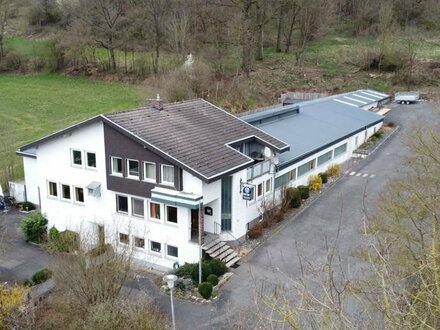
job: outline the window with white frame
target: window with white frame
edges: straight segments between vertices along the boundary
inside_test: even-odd
[[[119,234],[119,242],[123,244],[129,244],[129,236],[128,234],[120,233]]]
[[[122,158],[118,157],[111,157],[111,173],[114,175],[122,176],[123,174],[122,162]]]
[[[262,196],[263,194],[263,183],[261,183],[257,185],[257,195],[256,193],[257,198]]]
[[[61,197],[66,200],[70,200],[71,198],[71,189],[70,185],[62,184],[61,185]]]
[[[82,151],[78,150],[71,150],[72,156],[72,165],[78,166],[82,166]]]
[[[119,195],[116,195],[116,208],[117,212],[127,214],[128,212],[128,197]]]
[[[86,166],[89,168],[96,168],[96,153],[90,152],[86,152]]]
[[[127,159],[127,176],[133,178],[139,179],[139,161],[130,159]]]
[[[75,196],[75,202],[80,203],[84,203],[84,189],[80,187],[76,187],[74,188]]]
[[[302,176],[306,174],[311,171],[311,170],[315,168],[315,160],[312,160],[298,167],[298,177]]]
[[[134,237],[134,244],[136,248],[139,248],[144,249],[145,247],[145,239],[143,238],[138,237]]]
[[[58,197],[58,189],[57,184],[58,183],[49,181],[48,184],[48,192],[49,196],[54,197]]]
[[[144,199],[132,198],[132,212],[133,216],[140,217],[144,217]]]
[[[176,223],[176,225],[178,221],[177,216],[178,212],[177,207],[169,206],[166,207],[167,215],[167,222]]]
[[[292,181],[296,180],[296,169],[297,168],[293,169],[287,173],[288,179],[288,181]]]
[[[151,162],[144,162],[144,180],[156,182],[156,164]]]
[[[161,164],[161,183],[166,184],[173,185],[174,183],[174,166]]]
[[[317,162],[318,162],[318,166],[322,165],[328,162],[332,159],[332,155],[333,151],[332,150],[318,157]]]
[[[265,182],[265,193],[267,193],[271,191],[271,179],[267,179]]]
[[[152,202],[150,202],[150,218],[158,220],[160,220],[160,204]]]
[[[154,241],[150,241],[150,251],[153,252],[157,253],[161,253],[161,243]]]
[[[178,248],[174,246],[170,245],[167,245],[167,256],[175,258],[178,258]]]
[[[335,158],[342,154],[344,154],[347,150],[347,143],[344,144],[334,149],[334,156]]]

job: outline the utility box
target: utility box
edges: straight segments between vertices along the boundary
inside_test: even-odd
[[[26,186],[24,181],[9,181],[9,194],[10,196],[15,198],[16,202],[18,203],[26,201]]]

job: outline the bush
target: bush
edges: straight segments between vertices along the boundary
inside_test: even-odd
[[[3,58],[1,62],[0,70],[7,71],[18,71],[24,68],[25,64],[25,60],[22,56],[22,55],[18,53],[13,51],[9,51]]]
[[[35,205],[30,202],[26,201],[22,203],[21,202],[21,206],[24,211],[30,211],[35,210]]]
[[[281,209],[275,214],[274,218],[275,222],[279,223],[279,222],[283,221],[284,217],[284,213],[285,214],[283,210]]]
[[[204,283],[200,283],[198,287],[198,291],[203,298],[208,299],[211,297],[213,289],[213,285],[211,283],[207,282],[202,282]]]
[[[300,191],[301,197],[304,201],[305,200],[309,198],[309,187],[304,185],[301,185],[296,188]]]
[[[179,280],[181,281],[177,281],[175,284],[175,288],[179,290],[184,291],[186,290],[186,287],[183,281]]]
[[[40,243],[44,241],[47,229],[47,225],[48,221],[41,213],[34,213],[28,215],[22,220],[21,224],[21,228],[25,236],[26,240],[31,242]]]
[[[326,172],[331,177],[335,177],[340,175],[340,164],[331,164],[328,168]]]
[[[282,203],[282,207],[284,211],[285,211],[291,207],[291,204],[294,192],[293,189],[295,188],[285,188],[283,192]]]
[[[46,268],[45,268],[33,274],[31,279],[33,284],[36,285],[42,283],[46,281],[52,277],[52,271]]]
[[[181,266],[175,271],[175,275],[176,275],[179,277],[192,277],[192,272],[195,270],[193,269],[198,267],[198,263],[185,263],[185,264]]]
[[[207,278],[207,282],[211,283],[214,287],[215,286],[217,285],[219,281],[218,276],[214,274],[210,274]]]
[[[79,237],[77,233],[69,231],[60,232],[53,226],[49,231],[49,247],[54,250],[58,252],[71,252],[79,249]]]
[[[263,233],[263,226],[261,223],[257,223],[250,229],[249,229],[247,234],[249,239],[255,239],[261,237]]]
[[[318,174],[322,181],[322,184],[326,184],[328,181],[328,174],[326,172],[322,172]]]
[[[322,189],[322,180],[320,176],[316,175],[310,175],[308,179],[309,187],[310,190],[313,191],[318,191]]]
[[[216,275],[217,276],[221,276],[227,272],[227,268],[224,262],[218,259],[217,259],[214,258],[209,261],[209,265],[211,269],[212,274]]]
[[[377,139],[378,139],[382,138],[383,134],[383,131],[379,130],[380,131],[375,132],[372,136],[376,138]]]
[[[292,208],[298,208],[301,206],[301,202],[302,200],[300,190],[296,188],[292,188],[291,193],[292,195],[291,199],[291,203],[290,204]]]
[[[207,278],[212,272],[209,262],[205,261],[203,261],[202,264],[202,282],[205,282]],[[197,266],[193,268],[192,272],[191,273],[192,281],[193,279],[194,283],[199,283],[199,269],[198,264],[196,264]]]

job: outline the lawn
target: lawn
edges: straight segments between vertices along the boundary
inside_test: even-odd
[[[23,177],[22,158],[15,155],[15,150],[20,146],[77,122],[98,114],[136,107],[141,103],[140,91],[136,86],[122,83],[97,81],[87,79],[66,77],[60,74],[46,74],[26,75],[0,74],[0,182],[4,185],[8,174],[16,178]]]

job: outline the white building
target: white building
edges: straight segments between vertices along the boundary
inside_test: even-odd
[[[244,240],[249,226],[260,214],[260,204],[263,199],[272,199],[274,190],[284,184],[291,185],[305,184],[310,174],[324,171],[330,163],[339,163],[349,158],[352,152],[381,126],[383,118],[379,115],[326,98],[321,106],[317,100],[294,106],[280,107],[238,118],[201,99],[179,103],[163,105],[159,102],[149,107],[95,117],[21,147],[17,152],[24,160],[27,199],[40,207],[49,220],[49,227],[54,226],[61,231],[68,229],[79,233],[89,247],[105,242],[115,246],[129,244],[134,248],[136,258],[147,262],[159,268],[170,268],[178,264],[197,261],[199,256],[198,232],[204,233],[206,251],[232,265],[240,258],[226,246],[215,242]],[[244,197],[245,186],[253,188],[250,196]],[[279,159],[279,165],[273,166],[274,159]]]

